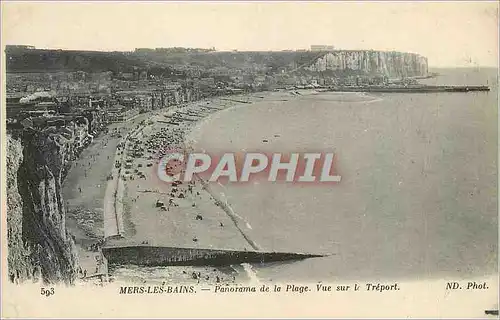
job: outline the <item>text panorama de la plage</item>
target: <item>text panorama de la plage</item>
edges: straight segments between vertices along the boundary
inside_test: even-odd
[[[318,283],[313,285],[285,284],[269,284],[247,285],[240,285],[218,284],[211,286],[179,285],[161,285],[125,286],[119,287],[119,294],[191,294],[200,292],[225,293],[278,293],[301,294],[316,292],[330,293],[339,292],[370,292],[379,293],[399,291],[403,287],[398,283],[369,283],[335,284],[330,284]],[[490,288],[486,282],[467,281],[462,284],[455,282],[447,282],[442,285],[445,290],[464,290],[469,291],[486,290]]]

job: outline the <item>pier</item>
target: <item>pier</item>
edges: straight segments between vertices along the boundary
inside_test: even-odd
[[[329,87],[322,91],[333,92],[370,92],[393,93],[422,93],[445,92],[463,92],[486,91],[490,91],[490,88],[487,86],[434,86],[420,85],[418,86],[349,86]]]

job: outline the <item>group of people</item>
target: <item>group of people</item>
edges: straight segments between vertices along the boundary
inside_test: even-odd
[[[86,278],[87,276],[87,270],[85,269],[80,268],[82,267],[78,267],[78,275],[83,278]]]
[[[104,241],[105,240],[101,239],[97,242],[92,244],[87,247],[87,250],[93,252],[98,252],[104,243]]]
[[[193,271],[191,275],[192,277],[192,279],[197,280],[198,283],[200,283],[200,281],[203,277],[202,278],[201,272],[197,272]],[[215,281],[216,283],[220,283],[225,280],[224,279],[224,278],[217,275],[215,276]],[[209,281],[210,280],[210,276],[208,274],[203,278],[207,281]],[[232,280],[233,282],[236,280],[235,277],[234,275]],[[214,269],[213,271],[215,272],[218,270]],[[184,270],[183,273],[186,273]]]

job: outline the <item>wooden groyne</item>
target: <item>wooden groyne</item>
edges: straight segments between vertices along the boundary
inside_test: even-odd
[[[225,98],[220,98],[220,100],[228,101],[233,102],[242,103],[249,104],[253,102],[250,101],[246,101],[233,99]]]
[[[176,121],[181,121],[179,122],[185,121],[194,122],[198,120],[196,119],[191,119],[183,117],[177,115],[174,115],[170,116],[163,116],[168,119],[172,119]]]
[[[167,121],[157,120],[157,122],[162,123],[170,124],[173,125],[177,125],[178,127],[179,123],[177,122]]]
[[[164,247],[144,245],[132,245],[130,246],[106,246],[102,248],[102,252],[106,259],[109,265],[124,265],[129,264],[141,266],[224,266],[245,263],[261,263],[282,261],[299,260],[317,257],[322,257],[325,255],[301,253],[271,252],[244,251],[217,249],[188,248],[172,247]]]

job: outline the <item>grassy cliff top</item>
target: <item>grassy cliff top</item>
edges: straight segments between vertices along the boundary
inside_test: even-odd
[[[296,51],[231,51],[221,52],[191,49],[173,48],[172,49],[148,50],[137,50],[133,52],[110,52],[42,49],[6,50],[6,66],[7,72],[49,72],[72,71],[101,72],[107,71],[118,72],[131,72],[135,70],[146,70],[155,68],[198,69],[202,71],[215,70],[219,68],[240,69],[265,69],[278,70],[282,68],[293,68],[308,65],[328,52]],[[363,52],[358,50],[343,50],[343,52]]]

